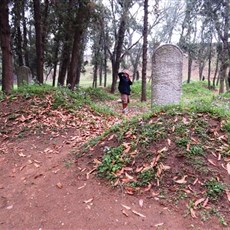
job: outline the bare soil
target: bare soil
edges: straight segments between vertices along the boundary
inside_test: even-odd
[[[204,222],[196,213],[187,213],[186,205],[183,200],[177,205],[169,201],[172,194],[168,193],[168,198],[161,200],[152,194],[158,191],[152,187],[150,192],[128,194],[123,187],[111,187],[108,181],[98,178],[94,169],[93,159],[100,159],[102,153],[96,148],[91,151],[91,159],[86,153],[86,157],[75,158],[76,150],[90,139],[98,136],[114,124],[122,121],[125,116],[106,116],[95,113],[86,107],[72,114],[62,109],[52,110],[52,99],[47,95],[46,100],[37,98],[27,99],[18,97],[13,99],[6,99],[0,102],[0,229],[95,229],[166,229],[170,230],[201,229],[230,229],[223,225],[216,214]],[[127,119],[148,109],[146,108],[138,108],[130,103],[130,112],[125,119]],[[229,222],[229,202],[225,196],[223,205],[225,209],[225,221]],[[113,101],[110,106],[119,113],[121,105]],[[223,169],[220,174],[225,178],[229,177],[227,171]],[[179,158],[168,158],[172,161]],[[179,162],[174,162],[175,168]],[[167,177],[164,183],[167,184]]]

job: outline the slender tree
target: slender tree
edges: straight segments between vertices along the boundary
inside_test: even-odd
[[[43,34],[42,28],[41,9],[41,5],[40,1],[36,0],[33,0],[34,8],[35,29],[36,33],[36,48],[37,60],[36,64],[37,68],[37,81],[42,84],[43,84],[44,79],[43,74],[44,56],[44,48],[43,39],[42,32]]]
[[[70,66],[70,70],[69,68],[67,83],[69,83],[71,89],[73,90],[75,86],[77,77],[77,67],[79,66],[80,62],[80,58],[81,50],[83,47],[84,35],[88,26],[88,25],[90,18],[91,12],[94,8],[94,4],[89,0],[84,0],[80,1],[79,2],[79,6],[77,12],[75,30],[74,35],[74,39],[71,57]]]
[[[142,88],[141,101],[146,101],[146,90],[147,66],[147,53],[148,43],[147,39],[148,33],[148,0],[145,0],[144,3],[144,17],[143,34],[143,44],[142,65]]]
[[[0,37],[2,53],[2,89],[6,94],[10,94],[12,90],[13,86],[13,66],[12,57],[11,38],[10,34],[9,15],[9,1],[7,0],[2,0],[0,6]]]

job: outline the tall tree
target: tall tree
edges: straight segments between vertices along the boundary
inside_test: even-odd
[[[44,69],[44,52],[45,40],[47,29],[48,23],[47,18],[48,20],[48,14],[49,0],[45,0],[44,5],[44,9],[42,9],[41,4],[42,3],[38,0],[33,0],[34,8],[35,31],[36,33],[36,42],[37,66],[37,81],[42,84],[43,84],[44,80],[43,71],[44,73],[43,67]]]
[[[229,65],[230,61],[230,45],[228,41],[229,36],[230,24],[230,4],[229,0],[207,0],[201,2],[201,9],[200,13],[205,17],[207,21],[212,22],[215,27],[216,30],[219,38],[222,43],[222,47],[220,55],[220,84],[219,93],[223,93],[224,91],[224,87],[225,81],[227,77],[227,69]]]
[[[147,75],[146,77],[147,71],[147,55],[148,43],[147,39],[148,33],[148,0],[145,0],[144,3],[144,17],[143,34],[143,46],[142,63],[142,88],[141,101],[146,101],[146,81]]]
[[[79,5],[77,11],[76,17],[73,46],[72,51],[70,65],[70,70],[69,68],[67,83],[69,83],[71,89],[73,90],[75,86],[77,78],[77,71],[79,67],[79,65],[81,61],[81,50],[83,49],[84,43],[83,45],[84,37],[90,18],[91,12],[94,9],[95,5],[89,0],[82,0],[78,3]]]
[[[123,0],[118,2],[121,8],[121,15],[119,21],[118,29],[117,31],[114,27],[115,33],[114,32],[115,39],[113,49],[113,51],[111,51],[109,46],[107,46],[110,57],[110,58],[112,65],[112,78],[111,93],[114,93],[116,89],[117,79],[121,61],[122,59],[123,46],[125,34],[127,28],[126,27],[128,19],[129,11],[133,4],[133,0]],[[114,9],[114,1],[111,1],[111,8]],[[114,21],[116,21],[115,19],[114,17]],[[115,12],[112,13],[115,14]]]
[[[2,89],[6,94],[10,94],[12,90],[13,86],[13,64],[12,59],[11,38],[10,34],[9,15],[9,1],[7,0],[2,0],[0,6],[0,37],[2,53]]]
[[[74,22],[73,16],[74,4],[73,0],[69,0],[66,4],[61,5],[62,10],[63,8],[67,10],[64,11],[64,14],[60,14],[60,19],[62,19],[63,23],[63,28],[60,27],[61,32],[64,34],[64,37],[62,41],[62,46],[60,58],[60,64],[58,80],[58,85],[63,86],[64,86],[65,82],[65,76],[66,76],[70,61],[71,53],[72,42],[73,40],[71,35],[73,34],[73,20]]]
[[[33,0],[34,6],[34,16],[35,22],[36,40],[36,45],[37,63],[37,81],[42,84],[43,84],[43,79],[44,81],[43,74],[44,56],[44,47],[42,41],[42,29],[41,10],[41,6],[40,1],[36,0]]]

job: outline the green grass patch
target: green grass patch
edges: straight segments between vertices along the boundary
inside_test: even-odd
[[[218,181],[214,178],[210,178],[207,182],[206,180],[205,186],[207,190],[206,195],[207,193],[207,195],[210,199],[215,201],[216,200],[217,200],[223,195],[225,187],[224,184],[219,181]]]

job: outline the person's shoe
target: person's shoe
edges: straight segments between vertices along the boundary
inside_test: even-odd
[[[128,113],[128,108],[124,108],[126,109],[123,109],[123,113],[126,114]]]

